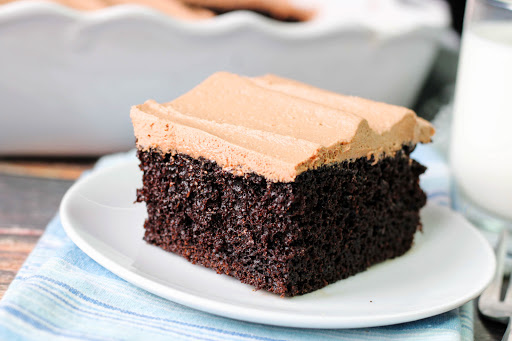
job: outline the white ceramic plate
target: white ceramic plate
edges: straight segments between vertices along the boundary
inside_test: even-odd
[[[194,308],[230,318],[273,325],[308,328],[344,328],[367,327],[400,323],[424,318],[450,310],[478,296],[490,281],[496,268],[493,250],[477,230],[459,215],[446,208],[430,205],[421,212],[425,231],[417,233],[413,248],[402,257],[373,266],[369,270],[306,295],[286,299],[263,291],[254,291],[252,287],[229,277],[190,263],[180,257],[146,244],[142,239],[145,208],[143,204],[133,204],[136,188],[141,186],[141,174],[135,162],[131,161],[103,169],[77,182],[65,195],[60,210],[63,225],[70,238],[86,253],[97,262],[124,279],[157,295]]]

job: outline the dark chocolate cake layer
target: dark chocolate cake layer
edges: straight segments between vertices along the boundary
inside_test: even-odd
[[[393,157],[384,158],[377,162],[363,158],[304,172],[297,176],[294,182],[271,182],[256,174],[237,176],[221,168],[214,162],[200,158],[195,159],[183,154],[162,154],[157,151],[138,151],[143,173],[143,189],[138,190],[137,201],[147,203],[148,217],[145,223],[145,241],[180,255],[193,263],[200,264],[236,278],[257,288],[288,296],[304,294],[365,270],[371,265],[404,254],[412,245],[414,234],[420,226],[419,209],[426,203],[426,197],[419,185],[419,176],[426,168],[409,158],[409,149],[405,147]]]

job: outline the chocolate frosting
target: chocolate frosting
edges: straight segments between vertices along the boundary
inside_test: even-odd
[[[414,145],[419,142],[429,142],[435,130],[428,122],[417,117],[413,111],[405,108],[354,97],[340,95],[272,75],[252,78],[221,72],[213,75],[191,91],[171,102],[162,104],[149,100],[143,104],[132,107],[131,114],[138,148],[142,150],[157,149],[164,153],[184,153],[196,158],[202,157],[212,160],[225,169],[239,175],[253,172],[261,175],[272,181],[291,182],[299,173],[328,164],[365,157],[376,161],[387,155],[392,156],[405,144]]]

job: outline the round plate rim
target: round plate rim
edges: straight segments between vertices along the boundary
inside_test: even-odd
[[[69,238],[85,253],[99,264],[126,281],[156,295],[198,310],[221,316],[243,321],[285,327],[320,329],[334,329],[375,327],[410,322],[440,314],[458,307],[479,296],[491,281],[495,273],[496,262],[493,249],[482,234],[470,223],[466,220],[466,228],[478,239],[490,257],[491,263],[481,288],[458,298],[448,303],[436,305],[413,312],[406,312],[399,314],[379,315],[364,319],[359,316],[346,317],[306,314],[288,314],[281,312],[266,311],[263,315],[261,310],[248,307],[242,307],[236,304],[221,302],[204,296],[194,295],[149,279],[136,273],[128,271],[115,261],[107,257],[81,237],[77,230],[71,222],[72,218],[68,214],[68,209],[73,200],[75,193],[110,170],[135,165],[136,159],[128,161],[123,161],[97,170],[81,178],[71,186],[62,199],[59,210],[61,221],[64,229]],[[460,215],[460,214],[446,207],[431,204],[427,204],[423,209],[433,209],[449,211],[449,214]]]

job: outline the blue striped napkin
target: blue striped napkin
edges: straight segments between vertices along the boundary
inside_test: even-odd
[[[99,265],[74,245],[64,232],[58,214],[49,224],[46,231],[0,302],[0,340],[164,340],[336,340],[473,340],[473,310],[471,303],[443,314],[414,322],[384,327],[346,330],[317,330],[282,328],[232,320],[195,310],[155,296],[126,282]],[[448,184],[448,169],[442,159],[432,147],[418,146],[414,157],[430,168],[422,178],[423,188],[428,192],[429,200],[442,205],[449,205]],[[104,157],[96,164],[97,169],[122,159],[135,157],[132,153]]]

